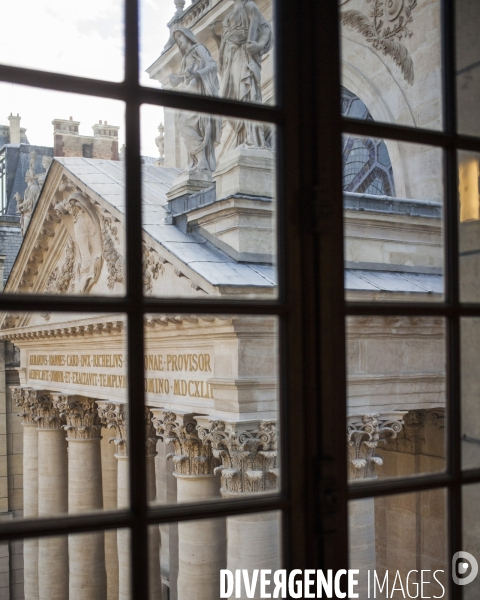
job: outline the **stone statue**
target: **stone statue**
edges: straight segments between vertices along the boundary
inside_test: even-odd
[[[35,172],[34,164],[35,160],[35,152],[30,153],[30,166],[25,175],[25,181],[27,184],[23,200],[18,192],[14,195],[17,205],[17,211],[21,216],[21,222],[20,220],[22,235],[25,235],[40,193],[40,188],[37,181],[38,177]]]
[[[254,2],[250,0],[234,0],[233,6],[222,22],[223,31],[220,37],[215,31],[217,21],[211,24],[212,34],[219,48],[219,71],[221,78],[221,96],[227,98],[240,101],[255,102],[262,102],[261,81],[261,60],[263,55],[271,50],[273,43],[273,34],[271,26]],[[259,148],[265,148],[270,147],[270,142],[265,140],[265,129],[263,125],[244,121],[229,120],[235,136],[231,149],[240,146]]]
[[[180,73],[170,75],[170,82],[173,87],[179,87],[182,91],[210,96],[218,96],[219,88],[216,63],[205,46],[199,44],[193,33],[188,29],[180,27],[173,34],[176,43],[183,55]],[[221,118],[188,111],[178,111],[176,118],[179,131],[188,153],[188,164],[187,171],[192,174],[199,173],[211,174],[216,169],[215,146],[220,143],[221,127]]]
[[[43,187],[48,171],[52,163],[53,159],[52,157],[45,155],[42,158],[42,167],[46,170],[38,175],[37,174],[37,179],[40,189]]]
[[[158,149],[159,154],[159,158],[153,163],[157,166],[163,166],[164,162],[165,150],[164,134],[165,128],[162,122],[158,127],[159,135],[155,139],[155,143]]]

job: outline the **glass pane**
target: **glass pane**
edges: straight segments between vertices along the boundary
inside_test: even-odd
[[[356,481],[374,478],[400,477],[442,471],[446,469],[446,427],[445,418],[446,394],[445,321],[437,317],[350,317],[347,321],[347,433],[350,480]]]
[[[52,313],[21,313],[11,312],[0,316],[0,372],[3,383],[0,392],[0,512],[17,518],[55,515],[63,513],[76,514],[128,506],[128,454],[122,451],[127,439],[126,420],[112,424],[106,415],[111,402],[125,405],[127,392],[125,315],[112,315]],[[124,444],[108,443],[115,433],[103,428],[108,426],[123,427]]]
[[[125,266],[124,169],[118,145],[124,142],[124,104],[118,101],[50,91],[4,83],[0,83],[0,115],[4,124],[0,126],[0,256],[5,256],[1,281],[7,292],[61,294],[123,295],[125,291]]]
[[[345,135],[343,139],[343,174],[345,241],[345,284],[347,301],[439,301],[443,299],[444,289],[443,271],[444,259],[443,226],[443,179],[442,152],[438,148],[394,141]]]
[[[461,391],[462,413],[462,468],[476,468],[480,466],[480,425],[478,409],[480,386],[480,379],[478,373],[478,367],[480,324],[480,318],[462,318],[461,323]]]
[[[342,98],[342,113],[351,118],[433,129],[442,128],[441,63],[441,4],[439,0],[420,2],[413,0],[391,0],[387,2],[364,0],[340,0],[341,22]]]
[[[146,401],[147,473],[151,503],[195,502],[255,494],[272,493],[280,490],[277,437],[279,433],[278,378],[278,325],[276,317],[229,316],[225,315],[147,315],[145,322],[145,383]]]
[[[479,597],[480,589],[480,578],[475,575],[478,574],[478,562],[480,559],[480,533],[478,515],[478,509],[480,498],[480,484],[463,485],[463,496],[462,500],[463,518],[463,530],[462,547],[463,551],[455,562],[454,574],[458,579],[458,583],[463,586],[463,600],[475,600]]]
[[[144,233],[144,293],[155,296],[215,298],[238,297],[271,299],[277,295],[276,280],[276,192],[275,127],[263,123],[223,119],[218,116],[166,109],[143,105],[142,110],[142,190]]]
[[[360,593],[360,598],[449,598],[449,567],[447,499],[445,489],[417,493],[402,494],[350,501],[349,508],[350,550],[350,569],[359,569],[358,579],[359,583],[355,591]]]
[[[205,600],[221,597],[256,598],[274,597],[287,598],[287,573],[279,571],[282,567],[281,540],[281,512],[263,512],[224,518],[198,520],[151,526],[149,531],[150,555],[150,594],[152,598],[169,598]],[[250,594],[246,593],[246,586],[254,585]],[[300,594],[294,597],[304,597]],[[162,596],[158,592],[161,588]]]
[[[0,39],[0,64],[23,67],[72,75],[117,81],[124,80],[124,0],[103,0],[99,2],[88,0],[38,0],[34,2],[27,0],[2,4],[2,20],[4,25]],[[18,43],[20,34],[24,43]]]
[[[32,600],[39,598],[60,599],[77,598],[107,600],[120,597],[130,599],[129,578],[130,563],[129,534],[128,529],[120,529],[67,535],[25,539],[8,542],[0,542],[0,598]]]
[[[144,85],[210,96],[217,96],[239,101],[273,104],[275,100],[274,69],[274,45],[273,0],[234,0],[234,2],[222,2],[206,0],[192,0],[189,4],[184,0],[154,2],[150,0],[140,0],[140,28],[141,44],[140,67],[141,74],[140,81]]]
[[[458,152],[459,174],[459,261],[460,297],[463,302],[478,302],[480,295],[480,229],[479,174],[479,163],[480,155],[467,152]]]
[[[480,120],[478,114],[478,101],[480,97],[480,43],[478,39],[478,24],[480,17],[480,6],[477,2],[470,0],[455,0],[456,44],[457,105],[457,126],[460,133],[471,135],[480,135]]]

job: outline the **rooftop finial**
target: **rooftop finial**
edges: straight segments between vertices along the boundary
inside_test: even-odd
[[[185,0],[174,0],[174,3],[177,8],[176,12],[176,16],[180,15],[183,11],[186,3]]]

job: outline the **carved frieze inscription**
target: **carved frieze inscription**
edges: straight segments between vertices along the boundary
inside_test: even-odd
[[[118,394],[127,389],[127,361],[125,353],[120,353],[106,348],[103,352],[91,352],[83,351],[75,353],[47,352],[30,352],[27,358],[27,379],[31,385],[38,386],[39,382],[56,384],[55,388],[67,386],[90,389],[97,387],[99,391],[116,390]],[[145,373],[145,392],[161,400],[188,399],[200,398],[209,399],[214,397],[209,379],[213,377],[213,353],[207,349],[187,349],[181,353],[177,348],[148,353],[144,355]]]

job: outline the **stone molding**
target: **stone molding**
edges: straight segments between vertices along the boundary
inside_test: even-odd
[[[63,426],[67,433],[67,439],[72,440],[89,440],[100,439],[100,435],[101,425],[96,405],[95,400],[91,398],[80,396],[69,396],[60,394],[54,398],[54,405],[59,411],[61,418],[65,418],[67,424]]]
[[[211,445],[213,456],[221,460],[222,465],[213,470],[215,474],[220,474],[222,478],[222,492],[228,494],[267,492],[276,491],[279,473],[277,465],[278,451],[276,422],[272,420],[258,422],[251,427],[247,427],[241,423],[232,424],[219,420],[210,420],[208,427],[198,426],[199,437],[203,442]]]
[[[380,442],[384,442],[389,438],[396,438],[403,425],[403,417],[406,411],[394,411],[394,412],[381,415],[377,413],[373,414],[355,415],[347,417],[347,437],[349,460],[349,479],[353,480],[358,479],[374,478],[376,465],[381,466],[384,460],[375,454],[376,448]]]
[[[16,340],[21,339],[27,340],[63,337],[71,337],[121,332],[125,329],[125,321],[106,321],[93,324],[58,328],[53,325],[49,328],[41,330],[17,332],[4,330],[0,335],[0,339]]]
[[[173,445],[174,452],[167,455],[167,459],[173,460],[176,475],[212,475],[221,462],[213,456],[211,444],[204,444],[197,432],[197,423],[191,415],[179,415],[173,412],[154,411],[153,422],[160,440]]]

